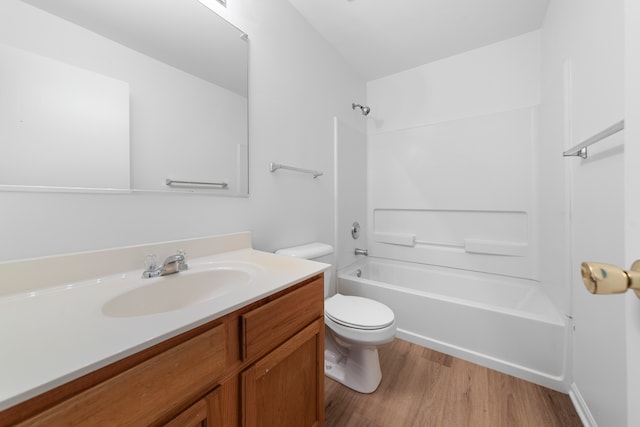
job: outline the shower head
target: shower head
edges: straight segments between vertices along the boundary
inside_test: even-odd
[[[363,115],[366,116],[370,113],[371,109],[367,106],[363,106],[359,104],[352,103],[352,109],[360,108]]]

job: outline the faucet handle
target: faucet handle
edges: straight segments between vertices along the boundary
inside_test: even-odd
[[[157,277],[159,273],[158,259],[156,254],[149,254],[145,256],[144,261],[144,265],[145,269],[142,274],[142,277],[145,278]]]
[[[182,255],[182,259],[178,264],[178,271],[183,271],[188,269],[187,258],[187,253],[185,250],[181,249],[179,250],[178,251],[178,255]]]
[[[156,254],[149,254],[145,256],[144,261],[144,266],[146,271],[149,271],[157,269],[159,264],[158,263],[158,258]]]

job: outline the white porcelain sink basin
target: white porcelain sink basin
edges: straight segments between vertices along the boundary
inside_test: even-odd
[[[140,287],[137,287],[110,300],[102,306],[102,313],[110,317],[132,317],[162,313],[176,310],[212,299],[228,293],[240,286],[249,282],[253,275],[251,269],[228,267],[215,267],[197,270],[189,270],[161,277],[149,279],[139,279],[150,282]]]

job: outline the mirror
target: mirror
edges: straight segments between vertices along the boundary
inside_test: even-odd
[[[0,189],[106,190],[192,192],[237,196],[248,195],[248,89],[248,41],[246,35],[196,0],[109,0],[4,0],[0,5],[0,142],[3,154],[0,164]]]

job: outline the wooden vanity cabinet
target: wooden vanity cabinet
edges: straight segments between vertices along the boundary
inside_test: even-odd
[[[322,426],[324,406],[323,364],[324,340],[323,305],[323,276],[319,275],[157,345],[0,412],[0,426],[112,425],[189,427],[246,426]]]

